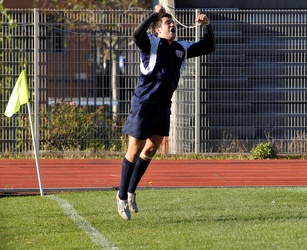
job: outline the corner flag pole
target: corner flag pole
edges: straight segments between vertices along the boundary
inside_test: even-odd
[[[35,156],[36,165],[38,178],[39,185],[41,197],[42,196],[44,195],[43,190],[42,184],[42,180],[40,172],[40,167],[38,159],[37,141],[34,132],[32,118],[31,110],[30,105],[30,103],[27,103],[30,124],[32,137],[33,144]]]

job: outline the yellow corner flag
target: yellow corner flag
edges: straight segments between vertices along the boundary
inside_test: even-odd
[[[28,103],[29,103],[28,90],[27,76],[25,70],[23,70],[19,76],[16,83],[12,93],[5,111],[5,116],[10,117],[14,114],[19,111],[21,105]]]

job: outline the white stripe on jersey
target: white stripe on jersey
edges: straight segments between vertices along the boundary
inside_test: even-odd
[[[146,69],[141,59],[141,62],[140,67],[142,74],[146,75],[150,74],[153,70],[155,66],[157,58],[157,51],[160,39],[160,38],[153,36],[149,34],[147,34],[150,40],[151,47],[150,51],[150,55],[148,67],[147,65]]]

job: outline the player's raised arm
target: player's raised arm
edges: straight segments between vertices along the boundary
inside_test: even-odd
[[[211,28],[210,22],[208,18],[205,14],[201,14],[199,15],[198,15],[195,21],[198,24],[202,26],[204,30],[204,34],[202,38],[200,40],[189,47],[188,52],[187,58],[195,57],[197,56],[206,55],[214,51],[215,49],[215,39],[212,27]]]
[[[152,22],[164,14],[165,14],[165,9],[161,6],[163,5],[156,5],[155,10],[155,12],[154,12],[138,25],[138,26],[135,30],[132,35],[132,37],[137,46],[141,49],[145,49],[149,47],[150,45],[147,35],[146,31],[147,31]]]

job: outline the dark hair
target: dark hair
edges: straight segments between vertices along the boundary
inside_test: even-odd
[[[153,20],[152,27],[152,34],[156,36],[158,35],[155,30],[157,27],[161,27],[162,23],[162,20],[160,20],[164,17],[167,17],[172,19],[172,15],[168,13],[164,13],[162,16],[158,17],[157,18],[154,22]]]

